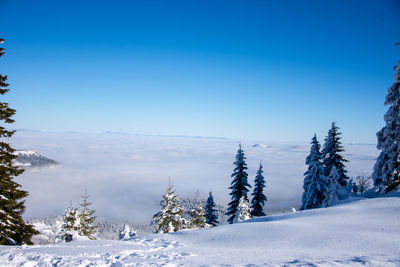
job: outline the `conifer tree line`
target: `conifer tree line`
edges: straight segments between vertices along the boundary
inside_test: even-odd
[[[304,174],[305,178],[304,179],[303,186],[304,192],[302,196],[302,204],[300,209],[308,209],[326,207],[334,205],[340,200],[347,199],[353,187],[352,182],[347,175],[348,174],[344,163],[349,161],[343,157],[342,153],[344,149],[341,143],[341,133],[335,122],[332,122],[331,128],[329,130],[321,152],[321,147],[315,134],[312,139],[310,153],[306,159],[306,165],[308,165],[308,169]]]
[[[160,201],[161,210],[154,215],[151,224],[154,228],[154,233],[163,233],[174,232],[185,229],[203,228],[207,228],[215,226],[219,223],[218,220],[217,210],[215,208],[216,205],[213,198],[212,192],[210,192],[205,205],[201,202],[200,193],[197,189],[196,196],[195,208],[190,211],[190,220],[185,219],[183,215],[184,211],[181,205],[180,200],[173,190],[173,187],[169,181],[166,194],[164,194],[161,203]]]
[[[368,180],[361,177],[353,181],[349,178],[346,167],[347,159],[343,156],[344,148],[341,141],[341,132],[336,122],[332,122],[322,148],[315,134],[312,138],[310,152],[305,162],[308,167],[304,175],[302,201],[301,210],[328,207],[336,204],[341,200],[348,198],[352,190],[357,193],[365,193],[368,188]],[[28,195],[14,179],[23,173],[23,169],[19,169],[12,161],[16,158],[15,149],[10,146],[9,141],[15,131],[9,129],[1,124],[0,129],[0,245],[13,245],[32,244],[31,237],[40,233],[31,225],[27,224],[22,217],[25,210],[25,200]],[[377,147],[380,152],[373,169],[372,178],[374,188],[369,192],[385,194],[400,187],[400,60],[394,68],[394,83],[389,88],[384,105],[390,106],[384,116],[385,125],[377,134]],[[252,187],[248,181],[246,156],[240,144],[236,154],[233,172],[231,176],[232,181],[229,187],[231,199],[226,213],[230,224],[244,221],[253,217],[266,216],[264,211],[267,198],[264,193],[265,185],[263,166],[260,161],[254,181],[254,188],[249,201],[248,195]],[[220,224],[212,192],[210,192],[205,204],[201,202],[200,193],[196,193],[196,206],[191,212],[189,221],[183,217],[183,210],[179,198],[175,193],[170,182],[161,202],[161,210],[153,216],[153,223],[156,233],[163,233],[174,232],[185,229],[214,227]],[[89,201],[89,196],[86,189],[78,208],[72,206],[72,202],[64,212],[62,229],[59,238],[63,241],[70,241],[80,236],[93,240],[96,234],[95,213],[90,207],[93,203]],[[0,102],[0,119],[6,126],[14,123],[13,117],[16,111],[9,107],[8,103]],[[0,74],[0,95],[6,94],[9,90],[6,76]],[[123,237],[128,238],[134,235],[133,231],[127,227],[124,231]],[[4,48],[0,47],[0,59],[4,54]],[[0,37],[0,45],[4,42]]]
[[[196,206],[191,212],[191,220],[186,220],[183,216],[183,210],[180,204],[180,200],[172,189],[172,186],[169,181],[166,194],[163,197],[161,204],[162,209],[154,215],[151,223],[154,228],[156,233],[163,233],[174,232],[185,229],[214,227],[218,225],[218,217],[212,192],[209,192],[209,196],[204,206],[200,203],[200,194],[197,190],[196,197]],[[251,194],[253,197],[250,205],[247,195],[251,186],[247,181],[248,176],[247,169],[246,158],[240,144],[236,156],[236,161],[233,163],[235,167],[231,176],[233,179],[229,188],[233,191],[230,193],[232,201],[230,203],[226,215],[229,215],[228,222],[233,223],[241,222],[253,217],[261,216],[265,216],[264,209],[265,203],[267,199],[263,192],[265,187],[265,183],[263,173],[263,167],[261,161],[254,181],[254,192]]]
[[[226,215],[231,216],[227,219],[229,223],[240,222],[248,219],[254,216],[265,216],[264,209],[265,203],[267,199],[263,192],[265,186],[265,182],[263,174],[263,167],[261,161],[254,182],[254,186],[253,197],[250,204],[247,195],[251,186],[248,181],[246,158],[243,150],[241,144],[240,144],[236,154],[236,160],[233,164],[235,167],[231,176],[233,180],[229,189],[231,189],[231,200],[228,205]]]

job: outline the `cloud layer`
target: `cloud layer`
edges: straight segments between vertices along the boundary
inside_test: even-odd
[[[144,224],[149,223],[153,214],[159,209],[159,203],[168,183],[168,179],[170,175],[177,194],[182,197],[192,197],[198,188],[204,198],[211,189],[217,202],[225,204],[229,201],[229,187],[237,148],[239,142],[235,140],[176,137],[146,136],[110,134],[53,133],[48,132],[20,131],[12,137],[12,146],[18,149],[33,149],[45,156],[60,162],[60,166],[52,168],[28,170],[16,179],[29,193],[27,200],[27,210],[25,216],[29,218],[47,216],[51,214],[61,214],[71,200],[76,206],[85,187],[92,196],[91,199],[98,216]],[[249,169],[249,181],[252,185],[260,159],[263,163],[266,181],[267,209],[272,210],[299,205],[302,191],[303,175],[306,169],[304,162],[309,150],[308,144],[295,145],[281,144],[273,144],[263,141],[267,146],[253,146],[254,142],[242,142]],[[345,155],[350,161],[347,165],[350,175],[361,173],[370,173],[375,159],[378,153],[374,145],[347,145]]]

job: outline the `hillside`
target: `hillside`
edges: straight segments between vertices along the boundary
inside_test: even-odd
[[[58,165],[58,162],[54,160],[45,157],[39,154],[37,151],[33,150],[16,150],[14,153],[17,157],[14,162],[15,165],[18,166],[22,168],[33,168]]]
[[[129,241],[100,240],[65,243],[56,245],[11,247],[0,246],[0,262],[6,266],[24,265],[85,266],[91,263],[98,266],[159,265],[167,264],[191,266],[202,265],[245,265],[280,266],[284,265],[305,266],[330,266],[334,265],[359,266],[363,265],[384,266],[400,266],[400,197],[388,197],[373,199],[362,199],[328,208],[294,212],[254,219],[240,224],[226,225],[210,229],[183,231],[171,234],[140,236]]]

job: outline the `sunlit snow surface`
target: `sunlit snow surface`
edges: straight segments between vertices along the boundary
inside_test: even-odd
[[[2,266],[87,266],[91,264],[97,266],[159,266],[163,265],[176,266],[368,266],[400,266],[400,197],[394,197],[375,199],[363,199],[329,208],[303,211],[259,218],[236,224],[200,230],[188,230],[170,234],[163,234],[138,237],[128,241],[108,241],[104,240],[67,243],[56,245],[21,247],[0,246],[0,261]]]
[[[72,199],[75,207],[86,187],[99,217],[126,220],[135,224],[148,224],[153,214],[158,211],[160,198],[165,192],[170,175],[177,195],[181,197],[194,197],[198,188],[202,197],[206,197],[211,189],[217,203],[226,204],[229,200],[229,189],[235,156],[240,141],[247,158],[250,185],[252,184],[260,161],[263,163],[266,182],[267,210],[285,209],[299,206],[302,192],[303,174],[306,170],[305,159],[309,151],[309,144],[278,144],[270,143],[266,140],[254,141],[223,139],[107,134],[57,133],[34,131],[18,131],[11,139],[13,147],[20,150],[32,149],[47,157],[59,162],[58,167],[28,170],[17,179],[29,193],[25,218],[41,218],[50,215],[61,215]],[[370,173],[378,153],[374,145],[344,145],[346,150],[345,155],[350,161],[347,165],[350,175],[354,176],[360,173]]]

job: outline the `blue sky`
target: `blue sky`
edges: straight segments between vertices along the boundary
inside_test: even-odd
[[[0,73],[8,75],[12,91],[4,98],[17,110],[15,128],[43,129],[53,131],[71,131],[90,132],[121,131],[131,133],[221,136],[239,139],[256,139],[270,141],[309,141],[315,131],[320,139],[324,138],[332,120],[336,120],[343,133],[344,142],[376,142],[375,133],[383,126],[384,100],[388,88],[392,83],[393,67],[400,58],[400,48],[392,45],[400,40],[400,5],[397,1],[39,1],[0,0],[1,37],[5,39],[6,54],[0,59]]]

